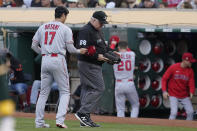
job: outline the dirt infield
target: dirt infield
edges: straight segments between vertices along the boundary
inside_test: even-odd
[[[106,116],[92,115],[92,119],[96,122],[116,123],[129,124],[146,125],[153,125],[162,126],[179,127],[184,127],[197,128],[197,121],[193,121],[179,120],[172,120],[162,119],[144,118],[119,118],[112,116]],[[16,112],[14,116],[17,117],[34,118],[35,116],[35,114],[31,113],[26,113]],[[55,114],[53,113],[45,113],[45,118],[47,119],[51,119],[55,120]],[[74,115],[75,114],[67,114],[66,119],[67,120],[77,120]]]

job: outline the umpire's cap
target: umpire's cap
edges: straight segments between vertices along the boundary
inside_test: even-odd
[[[107,20],[106,22],[107,18],[107,14],[106,16],[105,12],[101,11],[96,11],[94,12],[92,17],[96,18],[97,19],[103,24],[108,24]]]
[[[66,14],[69,14],[69,12],[67,8],[63,6],[58,6],[57,8],[56,6],[55,13],[55,18],[59,18],[63,15],[62,14],[68,15]]]

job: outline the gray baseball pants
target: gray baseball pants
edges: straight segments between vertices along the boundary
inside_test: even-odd
[[[82,61],[78,61],[78,68],[80,77],[81,85],[82,83],[81,90],[81,94],[80,98],[81,102],[81,106],[79,110],[77,111],[80,113],[90,113],[94,112],[95,109],[98,104],[104,90],[105,89],[104,82],[102,74],[102,66],[97,65]]]
[[[56,124],[64,124],[65,117],[68,109],[68,106],[70,97],[69,78],[67,68],[67,64],[65,58],[65,56],[57,54],[59,55],[56,57],[51,57],[50,53],[49,55],[44,56],[42,57],[41,74],[41,88],[39,97],[37,102],[36,109],[36,116],[35,123],[37,126],[41,126],[45,123],[44,118],[44,111],[46,103],[47,100],[51,89],[52,82],[55,80],[58,85],[58,89],[60,94],[59,98],[60,100],[58,108],[58,111],[56,115]]]
[[[188,97],[181,99],[176,98],[176,97],[171,96],[169,97],[170,103],[170,105],[171,111],[169,119],[172,120],[176,119],[178,108],[178,102],[179,102],[183,105],[185,110],[187,114],[187,116],[186,120],[193,120],[193,112],[194,112],[192,104],[190,98]]]

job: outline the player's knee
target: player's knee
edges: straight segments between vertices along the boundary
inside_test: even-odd
[[[27,89],[27,85],[23,83],[18,83],[15,85],[15,89],[19,95],[25,94]]]
[[[194,111],[195,110],[191,109],[186,111],[187,115],[193,115]]]
[[[1,101],[0,104],[0,116],[8,116],[13,114],[15,110],[15,105],[13,101],[11,100],[3,100],[5,101]]]

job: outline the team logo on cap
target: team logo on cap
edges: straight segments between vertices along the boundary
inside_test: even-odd
[[[188,56],[187,58],[186,56],[185,60],[189,60]]]

